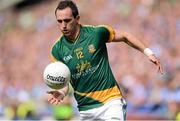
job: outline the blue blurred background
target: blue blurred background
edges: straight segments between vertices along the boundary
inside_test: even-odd
[[[164,68],[164,75],[157,74],[157,68],[141,53],[122,43],[117,43],[107,44],[108,48],[110,63],[115,76],[118,81],[128,102],[127,115],[127,119],[146,120],[180,120],[180,0],[74,0],[79,7],[82,24],[91,24],[95,25],[102,24],[106,24],[119,29],[124,30],[133,34],[151,48],[161,61]],[[64,103],[58,106],[49,105],[47,102],[46,91],[50,89],[45,85],[42,76],[43,70],[48,63],[50,63],[50,49],[53,44],[61,34],[58,28],[54,13],[54,12],[59,0],[0,0],[0,120],[46,120],[78,120],[79,115],[76,107],[76,103],[73,96],[73,90],[71,90],[69,94],[65,99]]]

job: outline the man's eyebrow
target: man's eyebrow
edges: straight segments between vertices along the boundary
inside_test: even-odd
[[[69,19],[57,19],[58,22],[62,22],[63,21],[67,22],[71,20],[71,18],[67,18]]]

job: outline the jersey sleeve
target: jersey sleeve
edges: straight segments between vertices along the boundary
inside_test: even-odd
[[[52,62],[56,61],[60,61],[60,58],[58,52],[59,52],[58,43],[59,45],[59,40],[57,40],[54,45],[53,45],[51,49],[51,53],[50,57]]]
[[[50,56],[51,60],[52,61],[55,62],[53,61],[58,61],[59,60],[57,51],[56,46],[53,46],[51,50],[51,58]]]
[[[100,39],[105,41],[106,42],[112,42],[112,40],[113,40],[115,36],[115,32],[113,28],[110,26],[105,25],[101,25],[97,27],[97,32],[99,36]]]

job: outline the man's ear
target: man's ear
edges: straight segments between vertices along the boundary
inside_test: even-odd
[[[80,17],[78,14],[75,19],[76,19],[79,24]]]

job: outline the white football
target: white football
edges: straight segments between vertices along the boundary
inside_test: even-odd
[[[71,78],[71,74],[69,69],[64,63],[60,62],[54,62],[49,64],[45,67],[43,75],[43,77],[46,84],[48,86],[53,89],[60,89],[66,86],[67,85]]]

